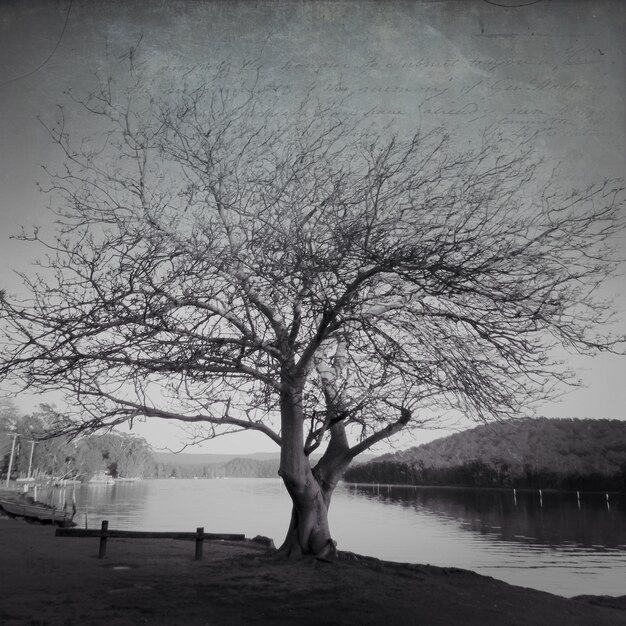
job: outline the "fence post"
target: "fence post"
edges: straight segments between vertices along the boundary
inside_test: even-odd
[[[104,558],[106,554],[106,550],[108,534],[108,520],[103,520],[101,526],[100,542],[99,547],[99,551],[98,558],[100,559]]]
[[[196,532],[195,555],[195,560],[202,560],[203,554],[204,527],[198,527]]]

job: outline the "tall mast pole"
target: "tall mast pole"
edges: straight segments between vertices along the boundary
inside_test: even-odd
[[[10,479],[13,463],[16,440],[18,436],[17,434],[14,434],[12,444],[10,458],[7,475],[6,481],[6,485],[8,488],[10,480]]]
[[[31,448],[29,462],[28,474],[27,476],[29,480],[31,477],[32,462],[33,460],[34,447],[36,442],[34,440],[32,441],[31,442]]]

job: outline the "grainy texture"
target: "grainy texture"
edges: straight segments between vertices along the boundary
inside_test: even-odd
[[[330,563],[313,559],[296,562],[278,561],[264,548],[248,542],[207,542],[202,563],[194,561],[191,542],[170,540],[115,539],[105,560],[97,560],[97,539],[57,538],[51,526],[40,526],[0,517],[0,579],[3,583],[0,598],[0,622],[5,626],[27,625],[82,624],[115,626],[142,624],[228,625],[259,624],[312,626],[329,625],[427,624],[431,626],[461,623],[469,626],[550,624],[585,625],[626,624],[625,599],[588,598],[583,601],[569,600],[542,592],[516,587],[463,570],[390,563],[342,552],[338,561]]]

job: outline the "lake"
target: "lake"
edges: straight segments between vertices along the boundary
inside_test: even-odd
[[[573,493],[528,491],[442,488],[402,486],[349,485],[341,483],[336,491],[330,509],[331,532],[340,549],[393,561],[421,563],[470,569],[516,585],[526,586],[569,597],[580,594],[626,595],[626,494],[601,494]],[[285,535],[290,515],[290,501],[279,479],[171,479],[127,483],[83,485],[76,489],[77,515],[75,519],[80,526],[98,527],[103,519],[108,519],[110,528],[146,530],[193,530],[203,525],[206,532],[245,533],[249,538],[259,534],[272,537],[278,547]],[[52,498],[63,501],[61,489]]]

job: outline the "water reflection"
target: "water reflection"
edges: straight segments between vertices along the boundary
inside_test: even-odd
[[[139,528],[150,496],[150,490],[149,483],[144,481],[136,482],[120,482],[112,484],[99,483],[82,485],[77,492],[78,511],[75,520],[80,526],[97,527],[104,518],[115,522],[111,527],[132,529]]]
[[[580,494],[580,501],[575,493],[526,491],[476,489],[432,488],[425,487],[360,485],[353,487],[358,494],[377,499],[385,503],[430,512],[444,519],[457,520],[463,529],[489,537],[493,540],[534,544],[552,547],[573,545],[593,549],[626,549],[626,494],[610,494],[608,507],[605,493]]]
[[[344,485],[343,497],[338,499],[332,525],[334,532],[344,545],[351,544],[352,550],[385,559],[465,568],[515,584],[567,596],[586,594],[624,595],[626,575],[626,513],[624,509],[625,494],[611,494],[608,508],[604,494],[581,494],[580,510],[575,494],[545,492],[517,491],[515,499],[512,491],[364,485]],[[344,522],[350,516],[359,520],[357,525]]]
[[[137,529],[142,528],[143,512],[146,508],[148,501],[152,496],[149,482],[144,481],[130,482],[119,482],[110,484],[97,483],[38,486],[36,492],[31,494],[39,501],[70,513],[75,506],[74,522],[81,527],[95,528],[105,519],[113,521],[112,527],[126,529]]]

